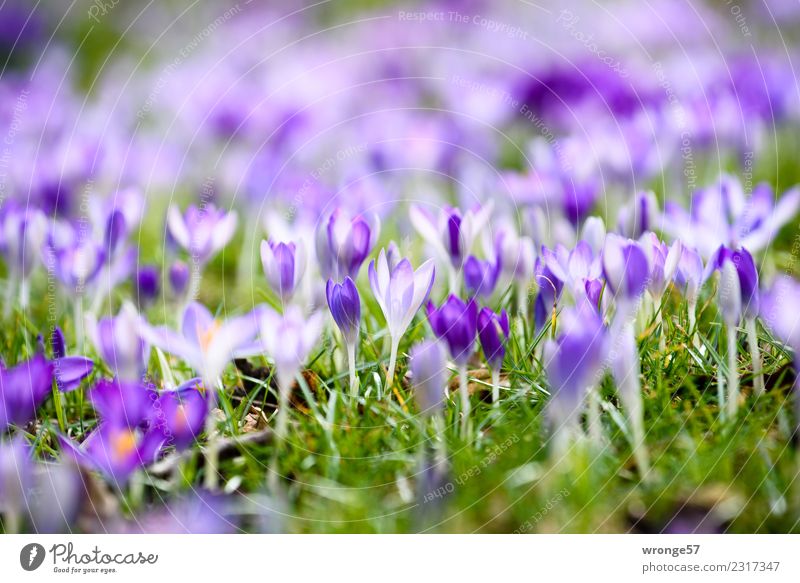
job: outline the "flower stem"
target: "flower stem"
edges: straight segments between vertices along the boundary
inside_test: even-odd
[[[756,396],[760,396],[764,394],[765,390],[765,385],[763,373],[763,368],[757,333],[756,322],[754,318],[746,318],[746,329],[748,337],[748,341],[753,370],[754,380],[754,391]]]
[[[727,411],[729,419],[733,419],[736,415],[738,409],[739,391],[739,380],[737,366],[737,358],[738,354],[737,345],[737,331],[735,325],[729,324],[727,327],[727,346],[728,368],[728,394]]]
[[[697,323],[696,318],[697,302],[697,298],[690,298],[688,301],[688,309],[689,329],[693,345],[696,350],[700,350],[701,346],[697,331]]]
[[[491,374],[492,376],[492,399],[494,407],[499,407],[500,389],[500,370],[495,370],[493,369]]]
[[[399,339],[391,338],[390,359],[385,382],[386,396],[387,398],[391,399],[391,388],[393,385],[397,358],[397,354],[399,349]]]
[[[278,383],[279,395],[278,410],[275,429],[275,449],[270,466],[268,482],[270,488],[274,493],[278,485],[278,459],[285,446],[285,441],[288,425],[288,415],[289,399],[292,383],[291,376],[278,375]]]
[[[204,487],[210,491],[216,491],[218,484],[218,442],[217,444],[218,435],[216,423],[212,410],[208,411],[205,424],[206,439],[205,462]]]
[[[349,372],[349,381],[350,395],[355,400],[358,396],[359,388],[356,373],[356,348],[355,341],[351,343],[347,343],[348,362]]]
[[[461,432],[462,436],[466,436],[468,431],[470,410],[471,408],[468,389],[467,374],[467,369],[466,364],[459,365],[459,389],[461,404]]]
[[[589,387],[587,392],[588,400],[587,418],[588,426],[588,434],[593,445],[598,446],[602,439],[602,428],[601,417],[600,396],[596,387]]]

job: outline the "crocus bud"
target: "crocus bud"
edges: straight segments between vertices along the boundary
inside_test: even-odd
[[[633,238],[638,238],[646,232],[654,228],[654,224],[658,215],[659,209],[657,200],[655,194],[651,191],[637,193],[631,202],[620,209],[618,215],[617,229],[620,234],[626,237]]]
[[[696,301],[701,286],[703,282],[703,277],[704,267],[702,259],[696,249],[683,246],[675,277],[676,284],[686,296],[690,302]]]
[[[87,326],[91,338],[99,354],[117,376],[124,380],[136,381],[140,379],[146,370],[146,360],[150,349],[142,337],[142,323],[139,315],[131,303],[125,303],[116,317],[104,318],[95,323],[92,316],[87,317]]]
[[[170,285],[175,296],[182,296],[187,287],[190,275],[190,271],[189,267],[184,261],[177,260],[170,266],[169,273],[169,279]]]
[[[446,365],[445,352],[440,342],[433,340],[426,340],[416,345],[411,349],[409,366],[411,373],[414,390],[414,396],[421,414],[426,416],[430,416],[442,410],[444,401],[444,393],[449,374]]]
[[[296,290],[305,270],[305,254],[301,243],[277,243],[270,241],[261,241],[261,255],[262,265],[267,283],[273,291],[284,303],[290,300]]]
[[[193,260],[203,265],[229,242],[235,233],[237,222],[237,216],[235,212],[227,212],[222,209],[218,209],[212,202],[199,207],[190,204],[185,213],[181,214],[177,206],[172,206],[168,209],[167,220],[168,229],[177,244],[189,253]]]
[[[606,235],[606,229],[603,219],[599,217],[591,216],[585,220],[581,233],[581,240],[586,242],[590,247],[594,255],[599,255],[603,248]]]
[[[495,289],[500,271],[500,264],[489,261],[481,260],[471,255],[464,261],[463,270],[465,286],[468,295],[476,297],[487,298],[491,296]]]
[[[362,264],[373,248],[380,230],[380,221],[376,215],[350,217],[341,209],[336,209],[327,219],[321,222],[316,234],[316,247],[317,257],[323,277],[338,280],[345,277],[356,278]]]
[[[778,277],[763,295],[760,304],[760,316],[768,328],[782,341],[789,345],[795,353],[795,358],[800,362],[800,282],[789,276],[782,275]]]
[[[477,318],[478,308],[473,298],[466,303],[455,295],[451,294],[439,309],[430,301],[427,306],[428,319],[436,336],[446,342],[452,359],[459,365],[466,365],[474,350],[474,346],[477,329]]]
[[[113,257],[127,235],[127,228],[124,214],[118,210],[114,210],[110,214],[106,223],[106,227],[104,237],[104,245],[105,251],[109,256]]]
[[[342,284],[335,283],[332,279],[328,281],[326,288],[327,301],[334,320],[349,344],[354,344],[358,337],[361,314],[361,306],[358,291],[351,277],[346,277]]]
[[[480,312],[478,316],[478,333],[481,345],[488,365],[491,369],[498,370],[501,368],[505,354],[505,345],[510,333],[508,314],[503,310],[498,314],[494,313],[490,308],[484,307]]]
[[[724,261],[720,269],[721,273],[718,290],[718,305],[726,324],[730,326],[735,326],[740,320],[742,313],[742,296],[740,287],[738,274],[735,265],[730,261]]]
[[[158,267],[151,265],[141,266],[137,272],[135,282],[136,283],[137,297],[139,305],[144,307],[149,305],[157,298],[160,288],[160,281]]]
[[[749,318],[755,318],[759,310],[759,282],[757,270],[751,254],[745,249],[734,250],[721,246],[714,254],[710,260],[707,269],[707,275],[709,270],[720,269],[727,263],[731,263],[735,269],[740,287],[742,316]]]
[[[608,286],[618,301],[635,300],[644,292],[648,282],[649,268],[647,258],[644,252],[636,242],[624,239],[610,233],[606,239],[602,258],[603,270]]]

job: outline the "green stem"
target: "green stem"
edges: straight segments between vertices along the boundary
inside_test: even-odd
[[[356,372],[356,342],[347,343],[348,362],[349,372],[349,379],[350,395],[354,400],[358,397],[359,387]]]
[[[738,409],[739,393],[739,380],[737,366],[738,347],[737,346],[737,332],[735,324],[728,324],[727,329],[727,346],[728,368],[728,387],[727,410],[729,419],[735,418]]]
[[[467,372],[467,368],[465,364],[459,366],[459,390],[461,405],[461,432],[462,436],[466,436],[468,431],[471,407],[468,389]]]
[[[389,399],[391,399],[391,388],[394,383],[394,378],[396,366],[397,356],[399,348],[399,338],[391,338],[390,359],[385,382],[386,394]]]
[[[746,328],[754,378],[754,392],[756,396],[760,396],[764,394],[765,390],[765,386],[762,361],[757,333],[756,322],[754,318],[747,318],[746,323]]]
[[[500,391],[500,370],[492,370],[492,399],[494,407],[499,407]]]

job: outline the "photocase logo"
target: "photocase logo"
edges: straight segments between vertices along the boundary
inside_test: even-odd
[[[27,571],[33,571],[40,567],[44,560],[46,553],[44,547],[37,543],[30,543],[23,547],[20,553],[20,563],[23,569]]]

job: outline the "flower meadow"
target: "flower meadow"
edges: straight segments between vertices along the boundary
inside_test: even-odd
[[[516,1],[434,0],[419,3],[371,2],[42,3],[8,0],[0,5],[0,289],[0,523],[4,533],[467,532],[794,533],[800,531],[800,162],[799,9],[787,2],[691,3],[621,1],[538,6]]]

